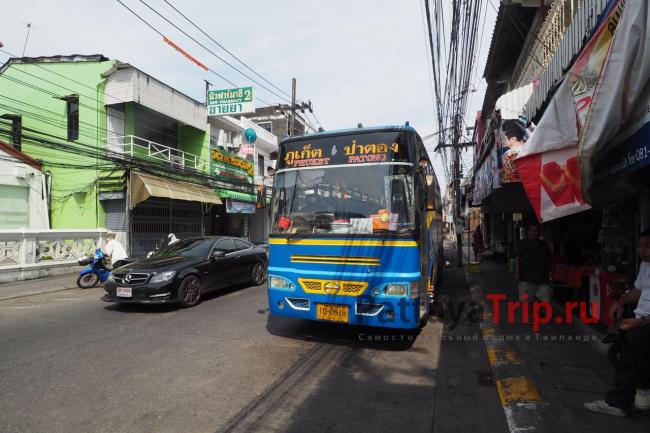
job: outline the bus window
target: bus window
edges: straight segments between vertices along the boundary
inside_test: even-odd
[[[299,170],[279,171],[276,175],[275,193],[277,198],[274,202],[273,215],[273,232],[278,233],[357,233],[392,232],[405,233],[415,229],[414,210],[413,166],[409,164],[385,164],[369,166],[332,166],[307,170]]]

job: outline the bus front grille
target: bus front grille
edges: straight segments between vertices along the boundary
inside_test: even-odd
[[[298,278],[298,281],[305,293],[312,294],[338,295],[345,296],[361,296],[368,287],[368,282],[330,280],[314,279]]]
[[[297,310],[307,311],[310,310],[310,302],[308,299],[302,298],[298,298],[289,297],[285,298],[290,307]]]
[[[355,311],[357,315],[370,316],[375,316],[380,313],[384,306],[380,304],[356,303],[355,306]]]

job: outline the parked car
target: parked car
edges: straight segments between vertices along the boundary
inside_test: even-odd
[[[150,257],[113,270],[104,286],[105,294],[101,299],[107,302],[160,304],[165,303],[176,303],[182,307],[190,307],[199,303],[202,295],[206,292],[241,283],[262,284],[266,279],[267,256],[265,250],[242,239],[230,237],[200,237],[181,240]]]

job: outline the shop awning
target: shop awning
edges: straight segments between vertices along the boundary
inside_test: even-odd
[[[221,189],[217,189],[216,192],[219,197],[228,199],[232,199],[238,201],[254,203],[258,202],[257,201],[257,196],[252,194],[243,193],[241,192]]]
[[[212,189],[204,186],[182,181],[167,179],[152,175],[135,171],[131,171],[130,194],[130,207],[133,208],[139,203],[152,196],[159,197],[163,197],[180,200],[193,201],[218,204],[222,203],[218,196],[214,193]]]

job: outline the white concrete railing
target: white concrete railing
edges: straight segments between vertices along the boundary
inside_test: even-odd
[[[175,168],[187,168],[207,172],[208,168],[208,161],[199,157],[199,156],[132,135],[116,136],[106,138],[106,148],[112,157],[125,157],[155,160]]]
[[[12,281],[48,275],[47,269],[59,267],[64,268],[77,264],[77,258],[93,254],[100,240],[108,231],[104,229],[74,230],[51,230],[17,229],[15,230],[0,230],[0,282]]]

